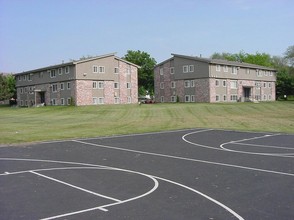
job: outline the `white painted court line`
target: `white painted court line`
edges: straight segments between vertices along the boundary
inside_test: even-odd
[[[236,153],[251,154],[265,156],[283,157],[287,158],[291,158],[293,157],[293,153],[271,153],[258,153],[242,151],[237,151],[228,149],[223,147],[223,145],[228,144],[238,144],[238,142],[249,140],[262,138],[272,136],[276,136],[281,134],[279,134],[265,135],[251,138],[233,141],[228,142],[221,144],[219,148],[206,145],[198,144],[187,140],[186,137],[190,135],[198,133],[199,132],[191,132],[182,136],[182,140],[192,145],[200,147],[205,148],[222,151],[224,151]],[[243,143],[239,143],[240,145]],[[205,130],[208,131],[210,130]]]
[[[254,146],[262,148],[268,148],[279,149],[294,150],[294,148],[284,147],[275,146],[267,145],[252,144],[246,143],[234,143],[232,144],[243,145],[250,146]]]
[[[52,163],[69,164],[77,164],[87,166],[92,166],[89,168],[94,169],[97,165],[97,170],[101,167],[108,169],[121,171],[133,173],[142,175],[151,178],[154,182],[155,183],[153,188],[144,194],[119,202],[116,202],[109,204],[97,207],[77,211],[49,217],[41,219],[42,220],[50,220],[68,216],[79,214],[87,212],[96,210],[107,211],[106,207],[117,205],[131,201],[135,200],[136,199],[144,197],[150,194],[156,190],[158,188],[159,184],[157,180],[158,179],[179,186],[195,193],[205,198],[219,206],[229,212],[233,215],[238,219],[240,220],[244,220],[242,217],[230,208],[218,201],[209,196],[183,184],[170,180],[156,176],[150,175],[143,173],[135,171],[117,168],[91,164],[87,164],[71,162],[61,161],[42,160],[36,159],[32,159],[10,158],[0,158],[0,160],[8,160],[29,161],[48,162]],[[54,169],[63,169],[61,168],[51,168]],[[85,169],[87,168],[85,167],[81,167]],[[45,170],[49,170],[51,169],[47,169]]]
[[[257,137],[250,138],[233,141],[227,142],[220,145],[220,148],[226,151],[238,153],[248,154],[255,155],[269,156],[284,157],[291,158],[293,157],[293,153],[262,153],[252,152],[237,150],[229,149],[224,147],[225,145],[232,144],[243,144],[239,142],[242,142],[252,140],[260,139],[265,138],[281,135],[279,134],[274,134],[270,135],[265,135]],[[263,145],[263,147],[267,147],[267,145]]]
[[[254,171],[263,172],[274,174],[285,175],[290,176],[294,176],[294,174],[292,173],[288,173],[276,171],[261,169],[252,167],[248,167],[230,164],[221,163],[217,162],[208,161],[195,159],[185,157],[175,156],[157,153],[148,152],[135,150],[127,149],[116,147],[109,146],[96,144],[75,140],[74,142],[80,143],[82,144],[94,146],[104,148],[117,150],[122,151],[137,153],[148,155],[163,157],[168,158],[183,160],[188,161],[196,162],[214,165],[229,167],[248,170]]]
[[[34,171],[30,171],[30,173],[37,175],[50,180],[60,183],[65,185],[82,191],[96,196],[111,200],[117,202],[122,202],[122,201],[115,198],[114,198],[107,196],[97,193],[91,191],[77,186],[73,185],[57,179],[44,175]]]

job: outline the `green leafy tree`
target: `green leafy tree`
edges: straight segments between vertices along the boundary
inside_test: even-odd
[[[15,78],[14,76],[10,74],[11,75],[6,75],[0,74],[0,100],[6,100],[12,98],[16,98],[16,91],[15,82]]]
[[[124,59],[135,64],[140,66],[139,70],[138,71],[138,81],[139,95],[146,95],[146,91],[150,92],[148,93],[152,95],[153,95],[154,91],[154,79],[153,70],[156,63],[155,59],[151,57],[148,53],[138,50],[136,51],[128,50],[126,55],[122,58]]]

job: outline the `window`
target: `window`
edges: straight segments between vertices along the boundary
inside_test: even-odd
[[[161,96],[161,100],[160,98],[162,104],[164,101],[164,96]]]
[[[195,80],[191,80],[191,87],[195,87]]]
[[[264,71],[264,76],[268,76],[268,71]]]
[[[28,74],[28,81],[32,81],[32,78],[33,74]]]
[[[93,97],[92,101],[93,99],[93,104],[98,104],[98,100],[97,97]]]
[[[114,103],[117,104],[121,103],[120,102],[120,98],[119,97],[115,97],[114,99]]]
[[[104,82],[102,81],[98,81],[98,89],[103,89],[104,87]]]
[[[176,102],[176,96],[171,96],[171,102]]]
[[[23,94],[23,88],[20,88],[20,94]]]
[[[132,66],[128,65],[127,70],[127,75],[130,75],[131,73],[131,67]]]
[[[261,96],[259,95],[255,95],[255,99],[257,100],[261,100]]]
[[[185,80],[184,83],[185,88],[189,88],[191,83],[190,82],[189,80]]]
[[[215,80],[215,84],[218,88],[219,84],[219,80]]]
[[[52,92],[57,92],[57,84],[53,84],[52,87]]]
[[[64,83],[61,83],[60,85],[60,89],[63,90],[64,90]]]
[[[174,67],[171,67],[170,70],[170,74],[174,74]]]
[[[237,101],[238,99],[237,95],[231,95],[231,101]]]
[[[21,100],[20,103],[21,106],[23,106],[23,100]]]
[[[191,95],[191,102],[195,102],[195,95]]]
[[[160,85],[160,89],[164,89],[164,82],[161,82]]]
[[[71,98],[67,98],[67,105],[71,105]]]
[[[265,88],[267,87],[267,83],[265,81],[263,84],[264,89]]]
[[[185,102],[190,102],[190,95],[185,95]]]
[[[256,88],[260,88],[261,87],[261,83],[259,82],[255,82],[255,84]]]
[[[224,80],[222,81],[223,87],[226,87],[226,81]]]
[[[103,66],[99,66],[99,73],[105,73],[105,67]]]
[[[184,67],[183,65],[183,73],[187,73],[189,69],[188,66],[189,65],[185,65]]]
[[[267,100],[267,95],[264,95],[263,98],[263,100]]]
[[[256,69],[257,75],[258,77],[262,77],[263,73],[262,75],[262,71],[257,69],[257,71]]]
[[[117,74],[119,73],[119,68],[117,67],[114,68],[114,73]]]
[[[220,100],[220,96],[218,95],[216,95],[216,101],[219,102]]]
[[[67,65],[65,68],[65,74],[69,74],[69,67]]]
[[[194,72],[194,65],[189,65],[189,72]]]
[[[59,68],[58,70],[58,74],[61,75],[62,75],[62,68]]]
[[[39,74],[39,78],[43,78],[43,72],[40,72]]]
[[[268,82],[268,87],[271,88],[272,86],[271,82]]]
[[[51,99],[51,105],[57,105],[57,100],[55,99]]]
[[[119,83],[118,82],[114,82],[114,89],[119,89]]]
[[[26,77],[27,79],[26,75],[23,75],[23,81],[26,81]]]
[[[24,93],[27,93],[27,87],[24,88]]]
[[[237,67],[233,66],[232,69],[232,74],[237,74]]]
[[[50,78],[55,78],[56,76],[56,71],[55,70],[51,70],[50,73]]]
[[[226,101],[226,95],[223,95],[223,100]]]
[[[130,96],[128,96],[127,99],[127,103],[131,103],[132,100]]]
[[[269,76],[273,76],[273,72],[271,71],[269,71]]]
[[[98,66],[94,65],[93,68],[93,73],[98,73]]]
[[[93,104],[104,104],[104,99],[105,98],[101,97],[96,98],[98,97],[93,97]]]
[[[131,83],[129,82],[127,82],[127,89],[131,89]]]
[[[173,81],[171,83],[171,88],[176,88],[176,83],[177,82]]]
[[[93,81],[92,85],[93,89],[97,89],[98,87],[98,85],[96,81]]]
[[[160,68],[160,75],[163,75],[163,68]]]
[[[67,82],[67,89],[70,90],[71,88],[71,87],[70,84],[71,86],[70,82]]]
[[[246,74],[250,74],[250,69],[248,67],[246,70]]]
[[[233,89],[237,89],[237,81],[230,81],[230,88]]]
[[[272,99],[271,95],[268,95],[268,100],[272,100]]]
[[[216,71],[220,72],[221,70],[221,66],[220,65],[216,65]]]
[[[224,72],[228,72],[228,66],[224,66],[223,68]]]
[[[61,105],[65,105],[65,102],[64,98],[61,98]]]
[[[21,81],[21,76],[19,76],[17,77],[18,81]]]

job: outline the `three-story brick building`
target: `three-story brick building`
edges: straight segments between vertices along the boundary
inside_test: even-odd
[[[122,59],[117,56],[113,53],[86,59],[80,60],[37,69],[16,74],[17,100],[19,106],[30,106],[42,104],[49,105],[68,105],[73,104],[78,106],[85,105],[108,104],[117,104],[138,103],[138,70],[139,66]]]
[[[225,102],[248,101],[275,101],[275,92],[276,73],[275,69],[257,65],[239,62],[203,58],[191,56],[172,54],[173,57],[158,64],[154,69],[154,74],[155,98],[157,102]]]

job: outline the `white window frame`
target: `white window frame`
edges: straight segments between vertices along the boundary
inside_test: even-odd
[[[175,81],[171,81],[171,88],[176,88],[176,82]]]
[[[99,73],[103,73],[101,74],[105,73],[105,66],[99,66]]]
[[[119,82],[114,82],[114,89],[119,89]]]
[[[230,88],[233,89],[237,89],[238,85],[238,84],[237,80],[231,80],[230,83]]]
[[[228,66],[226,64],[224,67],[223,65],[223,70],[224,72],[228,72]]]
[[[126,86],[127,84],[127,89],[131,89],[131,84],[132,83],[128,82],[127,82]]]
[[[160,100],[162,104],[163,102],[164,104],[164,96],[161,96]]]
[[[174,67],[171,67],[170,70],[170,74],[174,74]]]
[[[93,81],[92,84],[92,88],[94,89],[98,89],[98,86],[97,81]]]
[[[184,65],[183,68],[183,73],[188,73],[189,71],[189,66],[188,65]]]
[[[61,98],[61,105],[65,105],[65,102],[64,98]]]
[[[160,89],[164,89],[164,82],[160,82]]]
[[[236,66],[232,66],[232,74],[237,75],[238,68]]]
[[[61,75],[62,75],[62,68],[58,68],[58,74]]]
[[[215,98],[216,102],[220,102],[220,95],[216,94],[216,100]]]
[[[227,96],[225,95],[223,95],[223,100],[226,101],[227,101]]]
[[[272,97],[270,93],[268,96],[268,99],[269,101],[272,100]]]
[[[176,102],[177,99],[176,96],[171,96],[171,102]]]
[[[67,82],[67,90],[70,90],[71,88],[71,83],[69,82]]]
[[[114,69],[114,74],[119,74],[119,69],[120,68],[116,67]]]
[[[97,65],[93,65],[92,69],[93,71],[93,73],[98,73],[99,67]]]
[[[218,87],[219,87],[219,80],[217,78],[215,81],[215,86]]]
[[[191,95],[190,101],[193,102],[195,102],[195,95]]]
[[[71,103],[71,98],[67,98],[67,105],[70,105]]]
[[[52,93],[56,93],[58,90],[58,86],[59,85],[55,84],[50,85],[52,86]]]
[[[132,103],[132,99],[131,96],[128,96],[127,98],[127,102],[128,104]]]
[[[219,72],[221,71],[221,65],[216,65],[216,71]]]
[[[100,89],[104,89],[104,81],[97,81],[97,88]]]
[[[222,82],[222,86],[225,87],[227,86],[226,80],[223,80]]]
[[[195,80],[191,80],[190,86],[193,87],[195,87]]]
[[[120,104],[120,97],[114,97],[114,104]]]
[[[250,74],[250,68],[247,68],[246,70],[246,74]]]
[[[65,74],[69,74],[70,73],[70,69],[69,66],[66,66],[65,69]]]
[[[23,94],[23,88],[20,88],[20,94]]]
[[[238,95],[236,94],[232,94],[230,98],[231,101],[233,102],[237,102],[238,100]]]
[[[189,80],[185,80],[184,83],[184,87],[186,88],[190,88],[191,86],[191,81]]]
[[[189,65],[189,72],[194,72],[194,65]]]
[[[190,95],[185,95],[185,102],[191,102],[191,98]]]
[[[56,78],[56,70],[50,70],[50,78]]]
[[[32,78],[33,74],[28,74],[28,81],[32,81]]]
[[[164,71],[163,73],[163,67],[159,69],[160,76],[161,75],[163,75]]]
[[[60,83],[60,90],[64,90],[64,83]]]

